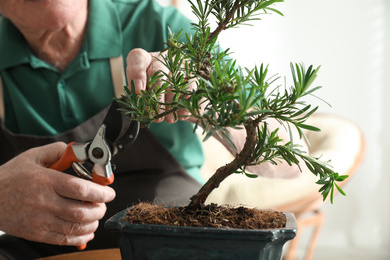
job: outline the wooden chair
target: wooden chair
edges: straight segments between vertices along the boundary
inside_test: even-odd
[[[322,129],[330,129],[317,133],[307,133],[309,141],[318,142],[313,144],[310,153],[317,153],[321,150],[333,150],[343,158],[340,152],[343,151],[343,154],[347,154],[347,162],[343,163],[345,167],[341,174],[351,176],[338,186],[344,187],[346,184],[356,172],[363,160],[365,152],[365,141],[364,136],[358,127],[346,119],[326,114],[315,115],[312,120],[314,125],[318,126]],[[322,198],[317,191],[308,196],[304,197],[297,201],[276,207],[277,210],[285,212],[291,212],[295,214],[298,224],[297,238],[291,241],[284,260],[295,260],[297,254],[299,239],[305,228],[312,226],[313,230],[312,236],[306,251],[305,260],[309,260],[313,258],[314,252],[325,217],[320,208],[324,203]],[[348,145],[354,143],[352,152]],[[347,139],[346,143],[341,139]]]
[[[306,250],[305,260],[312,260],[321,228],[325,220],[325,216],[320,207],[325,203],[318,192],[319,186],[315,183],[318,178],[306,169],[300,177],[292,179],[279,179],[261,178],[252,179],[239,175],[229,176],[216,191],[211,194],[207,202],[215,202],[221,204],[242,204],[264,209],[272,209],[280,211],[295,213],[298,225],[297,237],[291,241],[285,255],[285,260],[292,260],[296,258],[300,238],[304,228],[313,227],[313,232]],[[331,160],[331,164],[334,168],[333,170],[341,175],[350,175],[348,179],[341,184],[342,188],[351,179],[363,160],[365,148],[365,143],[363,135],[359,128],[349,120],[335,115],[318,113],[314,115],[307,122],[320,128],[322,132],[305,132],[311,145],[309,152],[311,156],[320,156],[324,160]],[[232,156],[226,151],[224,147],[215,140],[210,139],[204,143],[206,163],[202,169],[202,173],[205,179],[218,167],[231,160]]]

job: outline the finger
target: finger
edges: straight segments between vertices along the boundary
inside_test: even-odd
[[[55,216],[52,214],[46,214],[43,212],[36,212],[36,214],[28,216],[30,220],[28,223],[24,223],[24,228],[22,228],[21,237],[25,238],[25,239],[53,244],[77,244],[80,239],[76,237],[85,237],[81,239],[84,243],[93,238],[93,234],[97,229],[99,224],[97,220],[85,223],[82,223],[67,221]],[[69,241],[65,242],[63,237],[72,238],[71,240],[76,240],[72,242]]]
[[[170,113],[165,116],[165,121],[168,123],[173,123],[177,121],[177,114],[175,114],[176,112],[172,113]],[[167,91],[165,95],[165,102],[168,103],[172,103],[174,98],[174,95],[176,95],[169,90],[171,89],[167,89]],[[165,109],[168,110],[171,108],[169,106],[165,106]]]
[[[178,112],[178,116],[179,120],[188,120],[191,115],[191,113],[186,109],[180,109]],[[194,79],[191,79],[188,83],[186,91],[191,91],[196,90],[197,87],[196,82]],[[185,96],[187,97],[182,97],[184,98],[188,98],[191,96]]]
[[[177,113],[178,115],[178,119],[182,121],[187,120],[188,120],[191,115],[191,113],[186,109],[179,109]]]
[[[146,51],[140,48],[136,48],[129,52],[126,60],[127,64],[126,71],[126,76],[130,87],[132,81],[133,81],[136,93],[140,93],[141,91],[146,89],[148,75],[147,72],[152,62],[152,56]],[[130,92],[132,90],[131,87],[130,88]]]
[[[56,143],[49,144],[41,147],[35,148],[33,149],[40,149],[39,153],[33,153],[38,155],[37,160],[39,165],[41,165],[47,167],[47,166],[52,164],[59,160],[63,154],[67,146],[64,142],[54,142]]]
[[[156,73],[156,72],[160,72],[160,76],[162,76],[151,86],[146,86],[149,87],[153,92],[153,88],[157,93],[157,88],[161,87],[163,83],[167,80],[165,74],[169,73],[169,71],[160,61],[162,58],[160,53],[151,53],[152,57],[152,61],[151,65],[148,70],[149,75],[150,77]],[[158,96],[158,100],[160,104],[157,111],[156,110],[156,114],[161,114],[165,112],[168,108],[164,105],[163,105],[167,100],[167,94],[169,97],[169,89],[168,89],[163,93],[159,95]],[[163,121],[165,117],[160,117],[154,121],[158,123]]]
[[[64,220],[62,217],[57,217],[53,216],[52,218],[47,218],[45,222],[41,223],[41,224],[37,229],[43,234],[52,232],[67,235],[77,236],[82,235],[93,233],[96,231],[99,225],[99,221],[97,220],[92,221],[83,223]]]
[[[66,199],[62,198],[62,201],[58,200],[56,203],[57,206],[52,209],[52,214],[63,220],[71,222],[82,223],[88,223],[102,219],[106,212],[106,205],[103,203],[94,203],[78,201]]]
[[[52,179],[53,184],[53,188],[56,193],[62,197],[81,201],[85,201],[97,203],[106,203],[112,201],[115,197],[115,191],[111,187],[107,186],[103,186],[99,184],[73,176],[56,171],[52,170],[56,173],[49,175]]]
[[[50,232],[53,232],[62,234],[70,236],[81,236],[90,234],[95,232],[97,229],[99,225],[99,221],[95,221],[86,223],[80,223],[68,221],[60,220],[62,219],[57,219],[56,223],[51,226],[50,227]]]
[[[69,235],[61,233],[51,232],[49,232],[44,235],[46,236],[41,237],[38,241],[49,244],[59,245],[76,246],[81,246],[86,244],[94,238],[94,233],[90,233],[82,235]]]

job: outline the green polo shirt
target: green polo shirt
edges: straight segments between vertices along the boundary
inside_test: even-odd
[[[100,0],[98,1],[89,1],[89,15],[86,36],[80,51],[65,71],[60,72],[52,66],[34,56],[23,37],[8,19],[0,18],[0,73],[3,80],[5,109],[5,124],[8,129],[16,133],[44,136],[49,135],[53,136],[73,128],[93,116],[112,102],[114,92],[109,63],[109,58],[121,55],[125,58],[131,49],[139,47],[149,51],[158,51],[163,49],[168,35],[168,26],[174,31],[178,31],[183,28],[189,33],[191,22],[173,7],[163,8],[152,0]],[[152,124],[151,130],[167,149],[194,178],[202,182],[199,170],[204,160],[200,141],[193,133],[193,125],[187,122],[180,122],[173,124],[164,123]]]

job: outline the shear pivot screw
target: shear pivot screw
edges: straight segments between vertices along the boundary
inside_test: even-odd
[[[97,147],[92,150],[92,154],[95,158],[100,159],[104,156],[104,152],[101,148]]]

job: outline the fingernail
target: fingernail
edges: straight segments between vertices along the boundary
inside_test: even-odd
[[[163,118],[159,118],[153,121],[156,123],[160,123],[165,119]]]
[[[167,123],[171,123],[169,124],[174,123],[177,121],[173,118],[166,118]]]

